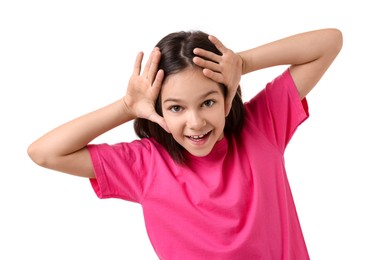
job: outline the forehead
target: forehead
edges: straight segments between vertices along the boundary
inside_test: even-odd
[[[213,90],[219,94],[223,95],[221,87],[218,83],[204,76],[201,69],[194,69],[190,68],[182,71],[168,76],[164,81],[161,92],[161,97],[163,100],[169,98],[177,98],[181,99],[194,98],[201,96],[204,94]]]

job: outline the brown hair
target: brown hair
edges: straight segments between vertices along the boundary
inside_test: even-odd
[[[219,55],[222,54],[208,38],[208,34],[201,31],[182,31],[169,34],[161,39],[156,46],[160,48],[161,56],[158,68],[164,70],[164,78],[184,70],[189,67],[200,68],[192,62],[195,55],[192,51],[196,48],[201,48]],[[142,118],[137,118],[134,122],[134,128],[137,135],[141,138],[153,138],[165,148],[176,162],[181,163],[185,163],[184,149],[180,144],[176,142],[172,135],[166,131],[156,123],[150,121]],[[242,128],[244,120],[244,107],[241,95],[240,85],[233,100],[231,110],[226,118],[224,130],[225,135],[228,136],[233,134],[238,136]],[[158,114],[162,116],[161,98],[160,94],[156,101],[155,109]],[[220,84],[226,97],[227,91],[226,86]]]

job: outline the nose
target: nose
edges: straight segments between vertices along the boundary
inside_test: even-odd
[[[187,127],[194,130],[199,130],[206,125],[206,122],[202,115],[202,114],[197,111],[190,111],[188,112],[187,121]]]

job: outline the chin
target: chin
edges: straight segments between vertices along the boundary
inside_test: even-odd
[[[207,152],[189,152],[190,154],[196,157],[204,157],[208,155],[209,153],[210,155],[211,150]]]

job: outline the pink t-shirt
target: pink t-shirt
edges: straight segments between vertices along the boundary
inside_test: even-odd
[[[306,100],[301,101],[288,68],[284,73],[271,82],[251,100],[245,104],[246,110],[245,124],[240,138],[226,137],[217,143],[210,154],[204,157],[189,156],[189,163],[185,165],[177,165],[164,148],[153,139],[141,139],[129,143],[88,145],[97,178],[90,180],[98,198],[117,198],[140,203],[143,209],[146,228],[151,242],[159,258],[172,260],[211,259],[229,259],[300,260],[309,259],[286,174],[284,162],[284,151],[295,130],[309,116]]]

